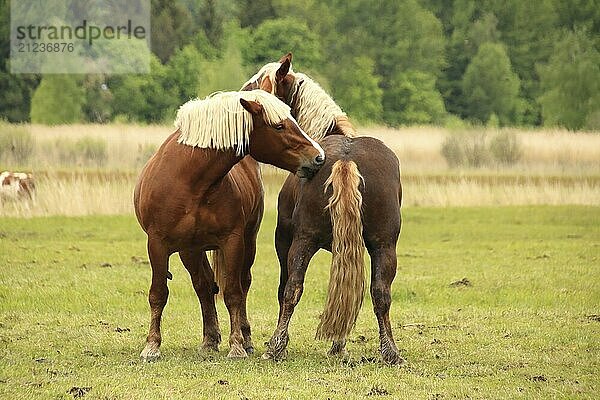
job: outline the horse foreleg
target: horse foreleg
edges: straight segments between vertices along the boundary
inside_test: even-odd
[[[247,357],[247,353],[244,347],[244,337],[242,331],[242,325],[243,315],[242,311],[243,299],[243,292],[241,282],[241,277],[244,264],[245,248],[242,235],[231,235],[223,247],[224,265],[225,286],[223,290],[224,301],[230,316],[230,324],[231,328],[229,340],[230,350],[228,357],[233,358]]]
[[[371,274],[371,294],[373,302],[374,311],[378,321],[380,341],[380,352],[385,363],[392,364],[401,364],[405,361],[400,355],[393,337],[391,325],[389,317],[389,312],[391,305],[391,285],[396,273],[396,268],[397,264],[395,246],[390,246],[369,250],[371,258],[372,269]]]
[[[278,318],[278,323],[280,319],[283,307],[285,289],[288,279],[288,256],[292,240],[287,226],[279,220],[275,232],[275,245],[280,267],[280,280],[278,290],[279,313]]]
[[[202,312],[203,330],[203,341],[202,348],[206,350],[218,351],[218,347],[221,339],[214,297],[214,288],[215,290],[214,276],[205,252],[192,250],[179,252],[180,257],[185,267],[189,272],[193,287],[199,300]]]
[[[287,264],[288,278],[283,295],[283,300],[277,327],[273,335],[267,345],[267,349],[263,357],[266,359],[279,360],[285,358],[285,351],[289,340],[288,327],[295,307],[298,303],[301,297],[303,290],[303,285],[306,272],[310,260],[319,247],[307,240],[299,239],[295,239],[290,247]]]
[[[246,301],[252,279],[251,272],[251,268],[255,260],[256,248],[256,236],[254,233],[254,236],[246,238],[245,248],[244,267],[241,273],[242,301],[241,310],[241,329],[244,339],[243,347],[248,354],[253,354],[254,349],[251,337],[251,328],[247,316]]]
[[[151,319],[147,343],[140,356],[143,360],[149,362],[157,360],[160,355],[161,336],[160,327],[162,313],[167,301],[169,293],[167,283],[168,261],[169,254],[163,243],[158,240],[148,238],[148,251],[152,272],[152,282],[150,288],[148,297],[151,311]]]

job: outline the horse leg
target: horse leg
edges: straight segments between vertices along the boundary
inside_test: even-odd
[[[244,258],[245,254],[243,236],[235,234],[230,236],[222,249],[224,258],[225,270],[223,272],[226,279],[223,291],[224,301],[230,316],[230,324],[231,328],[229,340],[230,347],[229,358],[236,358],[247,357],[247,353],[243,346],[244,344],[244,337],[241,331],[243,315],[242,311],[243,299],[243,292],[241,282],[242,270],[244,266]]]
[[[373,302],[374,311],[378,321],[380,341],[380,352],[384,362],[392,365],[401,364],[405,361],[400,355],[393,337],[389,316],[389,312],[391,305],[391,285],[396,273],[396,268],[397,264],[395,246],[388,246],[369,250],[371,258],[372,269],[371,274],[371,294]]]
[[[167,284],[168,259],[169,257],[168,251],[162,242],[158,240],[149,238],[148,241],[148,250],[149,258],[152,270],[152,280],[148,297],[151,310],[151,319],[147,343],[140,356],[143,360],[149,362],[156,361],[160,355],[161,336],[160,327],[162,312],[167,302],[169,290]]]
[[[311,258],[318,249],[317,245],[305,239],[295,239],[292,244],[289,250],[288,261],[288,279],[285,287],[279,321],[274,333],[267,345],[267,349],[263,357],[265,359],[280,360],[285,358],[285,350],[289,340],[288,327],[295,307],[298,303],[301,297],[303,290],[303,284],[307,268]]]
[[[244,267],[241,274],[242,300],[241,311],[241,329],[244,340],[243,347],[248,354],[254,353],[254,349],[251,337],[251,328],[247,316],[247,311],[246,302],[252,278],[251,273],[251,268],[255,260],[256,248],[256,234],[253,236],[245,240],[245,248]]]
[[[346,339],[342,339],[340,340],[334,340],[330,349],[328,352],[328,356],[339,356],[346,357],[349,355],[347,350],[346,349]]]
[[[278,290],[279,313],[278,318],[278,323],[280,319],[283,307],[284,295],[286,285],[288,278],[288,256],[291,244],[291,239],[288,232],[279,221],[275,233],[275,245],[280,267],[280,280]]]
[[[214,297],[214,276],[206,255],[205,251],[190,250],[179,252],[182,263],[189,272],[193,287],[199,300],[202,312],[203,330],[203,341],[202,348],[206,350],[210,350],[218,352],[218,347],[221,339]]]

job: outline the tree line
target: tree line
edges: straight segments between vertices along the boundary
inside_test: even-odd
[[[129,121],[151,123],[171,121],[178,106],[191,98],[207,95],[217,90],[235,90],[264,63],[275,61],[288,51],[294,52],[294,68],[310,75],[323,85],[350,116],[361,123],[380,123],[392,126],[416,124],[450,124],[461,121],[504,126],[561,126],[570,129],[600,129],[600,7],[597,0],[404,0],[400,1],[362,0],[152,0],[152,48],[151,73],[122,75],[9,75],[9,0],[0,0],[0,118],[13,122],[58,123]]]

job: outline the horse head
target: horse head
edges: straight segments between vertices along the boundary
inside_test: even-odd
[[[325,155],[322,147],[306,134],[290,114],[285,118],[278,121],[270,121],[265,116],[264,107],[259,102],[240,98],[240,104],[252,115],[253,123],[253,129],[249,136],[248,150],[251,156],[257,160],[289,171],[302,178],[311,178],[324,163]]]
[[[314,139],[319,140],[326,136],[339,134],[351,137],[356,136],[356,132],[346,115],[341,109],[319,84],[306,75],[292,71],[292,53],[287,53],[277,62],[266,64],[243,86],[242,90],[261,89],[272,94],[291,107],[293,115],[304,130]]]

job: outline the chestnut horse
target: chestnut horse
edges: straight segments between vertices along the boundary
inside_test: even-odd
[[[319,85],[303,74],[292,72],[290,53],[276,63],[267,64],[244,85],[249,88],[259,88],[272,93],[289,104],[301,127],[320,142],[328,155],[325,164],[309,182],[292,175],[287,178],[280,192],[278,202],[278,217],[275,242],[281,270],[278,294],[280,309],[277,327],[267,346],[267,351],[263,357],[276,360],[285,357],[288,340],[288,326],[294,309],[302,294],[304,277],[311,257],[321,248],[333,252],[327,303],[317,330],[317,338],[334,340],[329,355],[345,354],[346,337],[354,325],[362,303],[364,288],[364,250],[365,244],[371,258],[371,294],[379,328],[380,352],[385,363],[400,365],[403,361],[394,342],[389,315],[391,300],[391,285],[396,273],[396,247],[401,225],[400,209],[402,192],[398,160],[394,153],[379,140],[366,137],[356,137],[356,132],[343,112]]]
[[[253,351],[250,327],[246,313],[246,298],[251,279],[250,268],[254,261],[257,233],[263,210],[262,188],[257,160],[294,172],[303,177],[311,177],[324,161],[323,149],[302,131],[290,113],[289,107],[273,96],[260,90],[255,91],[222,93],[203,100],[193,100],[183,105],[178,112],[175,124],[177,129],[162,145],[144,167],[134,192],[134,203],[137,219],[148,237],[148,252],[152,270],[152,281],[149,292],[151,319],[147,343],[141,354],[142,360],[153,361],[159,357],[161,340],[160,324],[162,313],[168,299],[168,260],[171,253],[178,252],[183,264],[188,271],[201,306],[203,323],[203,348],[217,351],[221,339],[213,296],[219,291],[215,281],[219,282],[230,317],[231,327],[228,357],[245,357]],[[218,250],[222,255],[223,265],[213,273],[206,256],[207,250]]]

